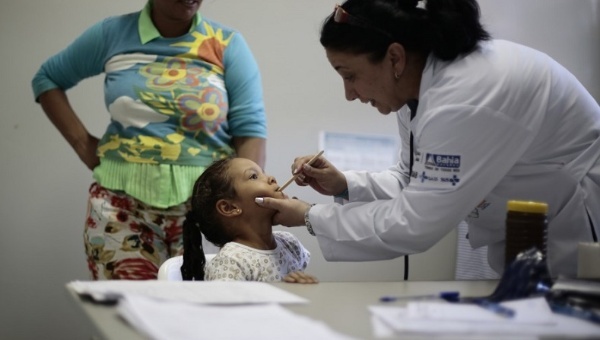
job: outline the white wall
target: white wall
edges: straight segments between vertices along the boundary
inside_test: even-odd
[[[489,0],[479,0],[482,12],[482,19],[491,33],[496,37],[521,43],[545,52],[575,74],[596,100],[600,102],[600,0],[579,0],[575,1],[563,0],[505,0],[501,1]]]
[[[92,1],[70,0],[0,0],[0,57],[4,82],[0,84],[0,111],[2,115],[0,153],[0,216],[2,220],[0,235],[0,301],[0,339],[81,339],[90,338],[91,326],[67,295],[64,284],[69,281],[88,278],[82,241],[82,233],[88,186],[92,180],[91,175],[33,101],[29,82],[41,63],[70,42],[85,28],[106,16],[138,10],[146,0],[112,0]],[[381,116],[369,106],[344,101],[341,81],[328,64],[318,41],[319,25],[330,12],[337,0],[205,0],[202,8],[205,15],[241,30],[249,42],[262,70],[269,129],[267,171],[284,181],[288,176],[293,157],[317,151],[318,130],[393,134],[396,130],[394,117]],[[598,0],[507,0],[501,1],[488,0],[481,2],[485,17],[492,30],[546,51],[572,70],[599,99],[599,16]],[[302,227],[293,230],[314,255],[310,270],[322,280],[402,280],[402,260],[365,263],[328,263],[323,260],[315,240]],[[411,257],[411,279],[449,279],[453,277],[455,236],[451,233],[444,241],[426,253]],[[102,78],[83,82],[69,93],[72,103],[92,132],[101,134],[108,121],[101,93]],[[291,186],[288,193],[313,202],[329,202],[307,189]]]

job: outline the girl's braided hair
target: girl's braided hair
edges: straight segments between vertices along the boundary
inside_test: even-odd
[[[183,263],[181,267],[182,276],[184,280],[204,280],[204,269],[206,260],[202,245],[202,235],[217,247],[221,247],[231,240],[216,210],[216,203],[222,199],[232,199],[236,197],[236,193],[228,171],[232,158],[230,157],[213,162],[202,174],[195,183],[192,195],[191,207],[183,224],[183,240],[184,248]]]

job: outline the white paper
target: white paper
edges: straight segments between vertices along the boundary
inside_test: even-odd
[[[343,133],[321,131],[319,137],[319,150],[325,150],[325,157],[341,171],[348,170],[361,170],[375,172],[384,170],[396,164],[399,158],[399,150],[400,146],[398,136],[394,135],[386,135]]]
[[[213,339],[259,339],[263,340],[274,339],[351,339],[351,338],[333,331],[323,323],[315,321],[303,316],[299,316],[277,304],[213,306],[158,300],[137,295],[125,294],[118,306],[119,313],[136,329],[151,339],[162,340],[173,339],[182,340]]]
[[[76,293],[90,295],[95,301],[115,300],[126,294],[134,294],[166,300],[211,304],[246,304],[269,303],[307,303],[307,300],[267,283],[251,281],[236,281],[232,282],[214,281],[164,281],[152,280],[144,281],[112,280],[110,281],[73,281],[68,284]]]
[[[463,304],[449,303],[441,301],[411,302],[407,303],[407,317],[415,319],[425,319],[484,323],[488,322],[495,323],[540,324],[540,325],[554,324],[553,313],[544,298],[534,298],[532,299],[524,299],[517,302],[509,302],[503,303],[500,305],[512,308],[516,312],[514,318],[508,319],[474,304]]]
[[[451,303],[413,302],[405,307],[389,306],[370,306],[369,309],[372,315],[378,318],[397,334],[415,333],[440,336],[457,335],[461,334],[470,336],[477,335],[482,335],[498,337],[503,336],[535,337],[546,336],[598,337],[600,333],[600,326],[572,317],[552,313],[543,297],[518,300],[502,303],[503,306],[512,308],[516,311],[515,318],[502,318],[489,311],[474,305]]]

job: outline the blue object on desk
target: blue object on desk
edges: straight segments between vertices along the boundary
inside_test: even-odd
[[[513,262],[507,266],[494,292],[490,295],[486,297],[487,301],[500,302],[545,295],[553,284],[553,282],[548,270],[546,262],[546,256],[536,248],[531,249],[521,252]]]
[[[443,291],[438,294],[411,296],[382,296],[380,299],[381,302],[391,302],[403,300],[413,300],[436,299],[441,299],[449,302],[468,303],[474,304],[505,318],[510,318],[514,317],[515,313],[513,309],[503,306],[486,298],[467,298],[463,300],[460,299],[460,293],[456,291]]]
[[[434,299],[442,299],[451,302],[455,302],[459,301],[459,292],[455,291],[444,291],[437,294],[422,295],[414,296],[382,296],[380,299],[381,302],[391,302],[403,300],[411,300]]]
[[[512,309],[501,305],[499,303],[493,302],[487,299],[473,299],[468,302],[473,303],[500,316],[507,318],[513,318],[516,312]]]

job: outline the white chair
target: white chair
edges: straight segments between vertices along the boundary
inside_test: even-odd
[[[157,280],[176,281],[182,281],[181,268],[183,261],[183,256],[174,256],[165,261],[159,268]],[[217,254],[205,254],[206,263],[210,262],[215,256]]]

